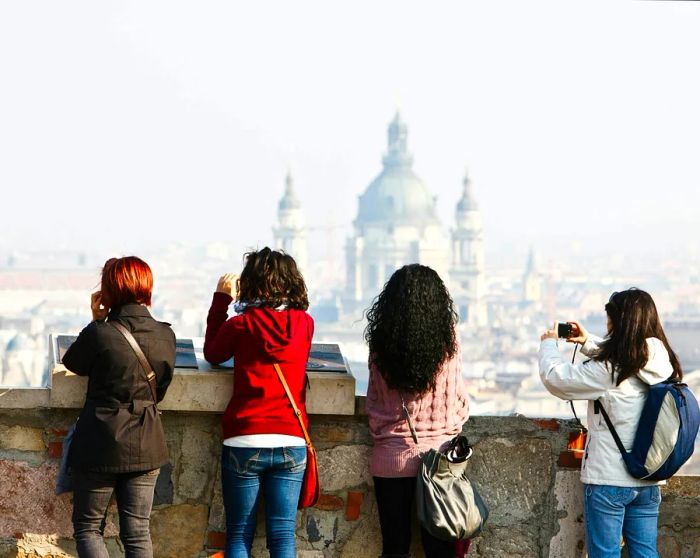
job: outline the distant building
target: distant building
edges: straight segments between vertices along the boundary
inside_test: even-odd
[[[446,280],[449,260],[447,238],[436,212],[436,201],[424,183],[413,171],[413,159],[407,149],[407,127],[398,112],[389,125],[387,151],[383,159],[383,170],[369,185],[359,199],[359,208],[354,224],[354,234],[348,239],[346,247],[346,281],[344,303],[348,311],[359,306],[364,307],[378,293],[394,271],[403,265],[416,262],[431,266]]]
[[[302,273],[308,271],[308,248],[306,224],[300,201],[295,191],[293,177],[289,171],[285,181],[285,191],[278,205],[278,225],[273,228],[274,240],[274,248],[282,250],[293,257]]]
[[[462,195],[456,206],[455,223],[449,238],[436,212],[436,200],[424,182],[413,171],[413,159],[407,147],[407,127],[398,112],[388,126],[386,151],[381,172],[359,197],[358,212],[353,224],[354,230],[346,245],[346,281],[341,297],[318,302],[315,311],[326,321],[343,314],[355,314],[369,305],[396,269],[411,263],[420,263],[436,270],[450,288],[462,323],[477,327],[487,325],[485,294],[483,234],[482,217],[468,177],[464,177]],[[307,229],[292,177],[288,174],[284,194],[278,205],[278,224],[273,229],[275,246],[294,256],[302,270],[307,269]]]
[[[700,317],[684,317],[686,318],[674,319],[672,318],[665,321],[664,326],[665,332],[674,351],[677,355],[685,372],[689,372],[695,370],[700,370]]]
[[[539,304],[542,299],[542,281],[539,273],[536,268],[535,254],[533,249],[531,248],[529,252],[528,258],[525,271],[522,282],[523,283],[522,300],[523,305]]]
[[[461,322],[475,326],[484,326],[487,322],[487,310],[485,302],[483,230],[481,213],[473,193],[470,178],[466,174],[463,180],[463,190],[462,195],[456,207],[456,215],[455,226],[451,232],[451,265],[449,273],[450,277],[451,293],[457,305]]]
[[[223,261],[231,261],[233,258],[231,245],[227,242],[220,242],[212,242],[207,244],[204,248],[204,255],[207,259],[211,259]]]
[[[0,386],[9,387],[45,387],[47,382],[46,369],[46,347],[25,333],[17,333],[9,342],[5,348],[0,369]]]

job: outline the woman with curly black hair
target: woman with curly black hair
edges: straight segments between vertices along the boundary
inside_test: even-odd
[[[457,317],[451,297],[439,275],[429,267],[413,264],[402,267],[394,273],[367,313],[366,340],[369,346],[369,382],[366,407],[374,445],[370,463],[370,471],[374,480],[383,544],[382,557],[401,557],[409,555],[412,502],[422,453],[432,448],[441,448],[460,432],[468,416],[468,401],[461,373],[461,355],[456,327]],[[422,529],[422,544],[427,558],[454,558],[455,543],[438,540]],[[418,445],[413,441],[407,419],[408,414],[418,434]]]

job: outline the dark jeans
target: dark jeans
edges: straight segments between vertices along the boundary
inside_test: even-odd
[[[409,555],[411,536],[411,527],[414,515],[413,502],[415,494],[416,477],[407,477],[391,478],[373,477],[383,544],[382,555],[386,557],[403,557]],[[457,555],[463,555],[464,550],[457,550],[455,542],[438,540],[421,527],[421,541],[426,558],[453,558]]]
[[[306,447],[242,448],[223,446],[222,455],[222,489],[226,518],[226,558],[247,558],[251,556],[251,549],[256,526],[256,511],[262,495],[265,499],[266,536],[271,558],[296,558],[296,548],[295,531],[298,502],[306,465]]]
[[[71,471],[74,479],[74,504],[72,517],[77,550],[79,558],[110,558],[103,537],[106,521],[106,511],[113,493],[116,497],[120,528],[120,538],[123,544],[126,558],[152,558],[153,554],[149,528],[150,515],[153,501],[155,484],[160,469],[145,472],[129,473],[105,473],[75,470]]]

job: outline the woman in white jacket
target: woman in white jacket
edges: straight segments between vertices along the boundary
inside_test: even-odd
[[[542,334],[539,355],[541,380],[553,395],[566,400],[588,400],[588,435],[582,463],[581,479],[584,484],[584,512],[588,558],[611,558],[620,556],[620,540],[624,539],[630,558],[656,558],[657,521],[661,497],[659,485],[666,481],[645,481],[632,477],[627,471],[621,455],[601,415],[595,413],[594,402],[598,399],[607,412],[625,447],[630,450],[649,387],[670,378],[682,379],[682,369],[664,334],[654,302],[649,294],[639,289],[613,293],[605,307],[608,320],[608,336],[604,339],[596,338],[577,322],[572,322],[573,335],[566,341],[582,344],[582,353],[590,358],[581,364],[571,364],[565,361],[557,347],[557,331],[549,330]]]

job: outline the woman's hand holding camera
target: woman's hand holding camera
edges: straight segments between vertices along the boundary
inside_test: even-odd
[[[572,325],[572,335],[566,339],[567,342],[572,343],[577,343],[583,345],[585,344],[588,338],[589,334],[587,330],[579,323],[575,321],[569,321],[568,323]]]
[[[234,298],[238,298],[239,289],[240,285],[240,280],[239,276],[233,273],[227,273],[220,277],[217,285],[216,292],[227,294]]]
[[[102,293],[101,291],[97,291],[91,295],[91,301],[90,303],[92,315],[94,321],[104,321],[108,314],[110,308],[103,306]]]
[[[583,345],[586,343],[589,335],[588,331],[577,321],[568,321],[567,324],[571,326],[571,333],[565,338],[568,343],[577,343]],[[558,327],[558,323],[555,322],[552,328],[545,331],[541,336],[541,341],[548,339],[552,339],[556,340],[559,338]]]

